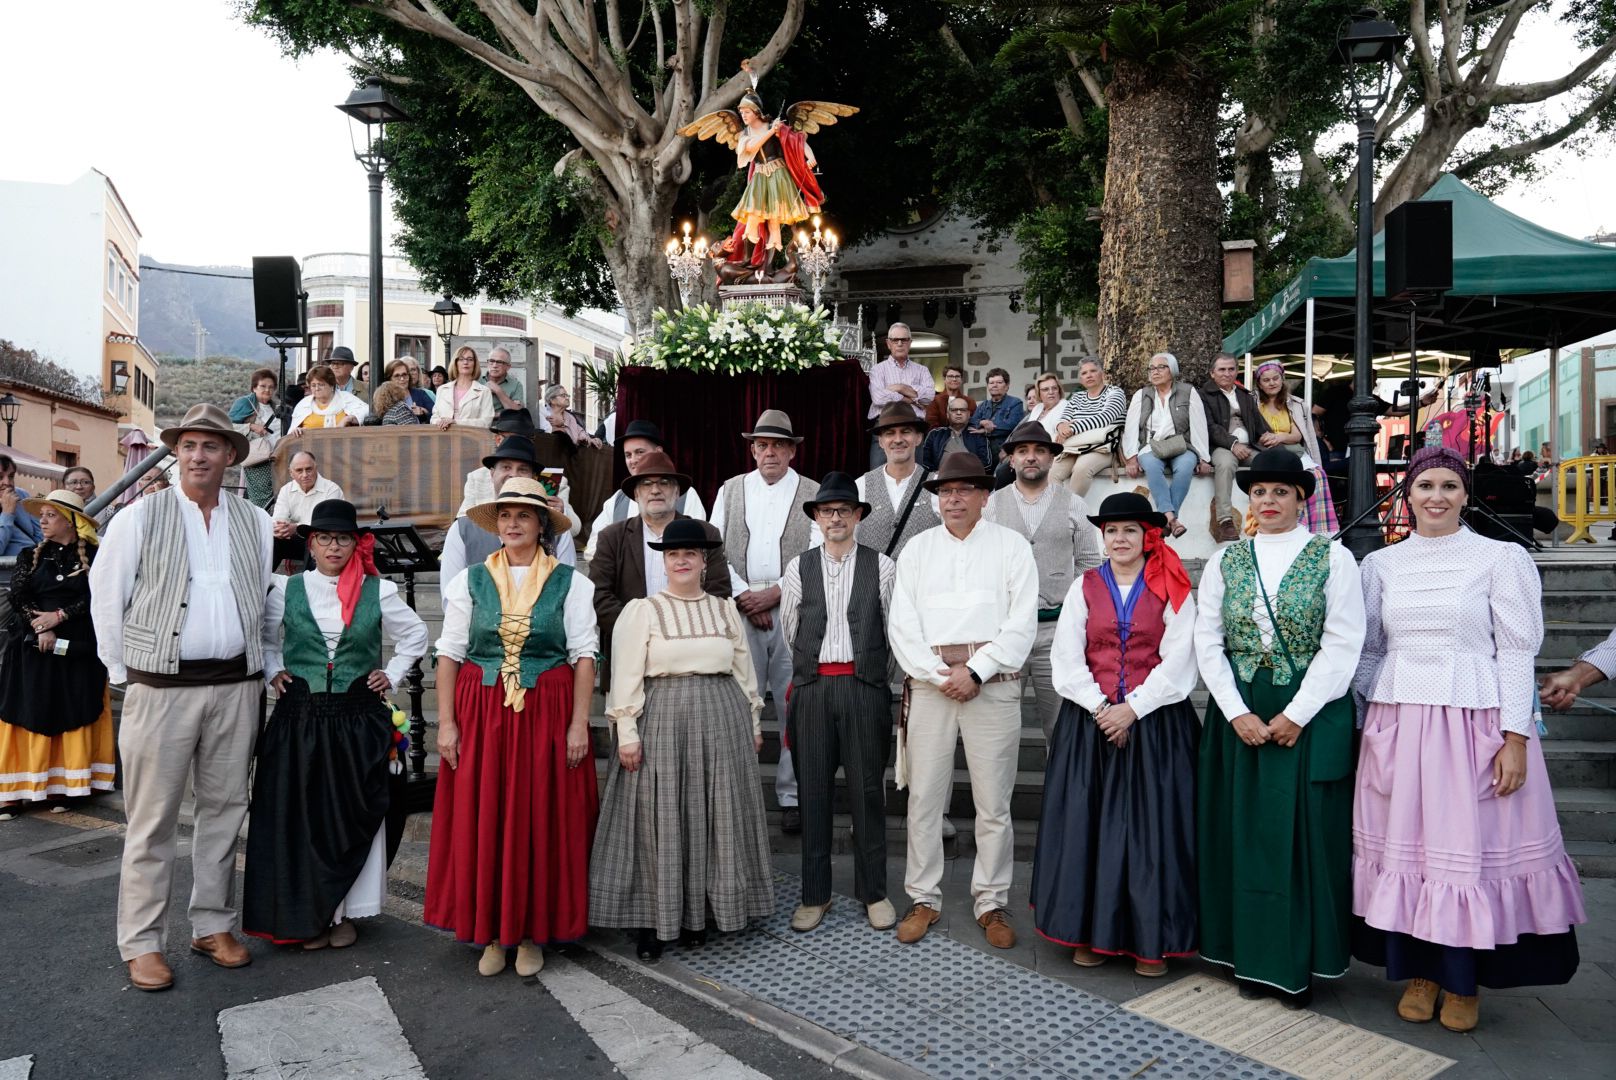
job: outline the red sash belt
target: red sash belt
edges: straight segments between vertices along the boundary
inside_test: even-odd
[[[818,674],[824,676],[850,676],[855,674],[855,665],[851,662],[842,662],[828,663],[820,662],[818,666]]]

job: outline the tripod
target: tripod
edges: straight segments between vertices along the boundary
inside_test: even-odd
[[[1471,392],[1466,395],[1464,402],[1468,417],[1469,437],[1467,460],[1472,478],[1470,495],[1461,516],[1463,521],[1474,529],[1473,520],[1478,517],[1490,523],[1532,551],[1542,551],[1542,546],[1532,537],[1521,533],[1475,495],[1477,450],[1478,441],[1485,440],[1482,456],[1491,459],[1491,441],[1490,375],[1481,374],[1473,380]],[[1479,438],[1477,427],[1479,421],[1480,427]]]

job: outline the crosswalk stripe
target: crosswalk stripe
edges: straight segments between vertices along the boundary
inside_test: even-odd
[[[33,1059],[31,1055],[24,1055],[0,1061],[0,1080],[28,1080],[31,1073]]]
[[[228,1080],[261,1080],[265,1077],[310,1078],[340,1076],[348,1080],[426,1080],[426,1074],[404,1036],[398,1020],[375,978],[368,977],[226,1009],[217,1016]]]
[[[648,1007],[629,994],[563,958],[550,956],[538,979],[624,1075],[632,1080],[768,1080],[765,1076],[679,1024]]]

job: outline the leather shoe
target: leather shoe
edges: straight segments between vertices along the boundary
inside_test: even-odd
[[[800,834],[802,830],[800,809],[796,806],[782,807],[781,822],[782,833],[789,835],[795,835]]]
[[[1217,530],[1216,541],[1221,542],[1231,542],[1238,541],[1240,537],[1239,531],[1233,520],[1226,519],[1217,523]]]
[[[1008,913],[1003,908],[996,908],[982,914],[977,920],[979,924],[984,930],[987,942],[995,948],[1009,949],[1015,946],[1016,934],[1010,923]]]
[[[920,941],[929,929],[940,917],[940,911],[927,905],[917,903],[912,906],[897,928],[896,937],[900,943],[911,944]]]
[[[791,930],[799,932],[806,932],[818,928],[830,906],[828,902],[821,905],[812,905],[802,904],[797,907],[790,921]]]
[[[330,928],[329,935],[330,944],[332,948],[345,948],[354,945],[357,940],[357,930],[352,921],[345,920]]]
[[[1169,971],[1165,960],[1151,961],[1141,959],[1136,961],[1135,968],[1135,973],[1141,977],[1154,978],[1164,977]]]
[[[129,982],[138,990],[152,992],[169,989],[173,984],[173,973],[160,952],[151,952],[136,957],[128,961]]]
[[[246,947],[229,932],[220,932],[204,938],[193,939],[191,943],[192,951],[209,957],[216,965],[226,968],[237,968],[246,966],[251,963],[252,957]]]
[[[895,910],[889,899],[883,899],[867,905],[867,918],[871,927],[879,931],[889,930],[896,924],[897,918]]]
[[[1438,984],[1434,981],[1416,977],[1408,983],[1396,1009],[1398,1015],[1402,1020],[1413,1023],[1425,1023],[1433,1020],[1439,989]]]
[[[1073,953],[1072,960],[1075,965],[1082,967],[1096,967],[1105,965],[1107,958],[1097,953],[1089,947],[1079,945],[1073,947]]]
[[[1448,1030],[1459,1033],[1467,1033],[1475,1028],[1479,1020],[1479,995],[1460,995],[1448,993],[1444,996],[1439,1018],[1441,1025]]]

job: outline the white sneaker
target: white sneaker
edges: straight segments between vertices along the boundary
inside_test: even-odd
[[[896,925],[897,919],[894,907],[888,899],[883,899],[874,903],[867,905],[867,917],[870,925],[874,930],[883,931],[888,930]]]
[[[944,840],[954,839],[956,835],[956,829],[948,817],[942,817],[941,835]]]
[[[830,906],[828,902],[822,905],[799,905],[793,915],[790,923],[792,930],[800,932],[811,931],[819,926]]]

